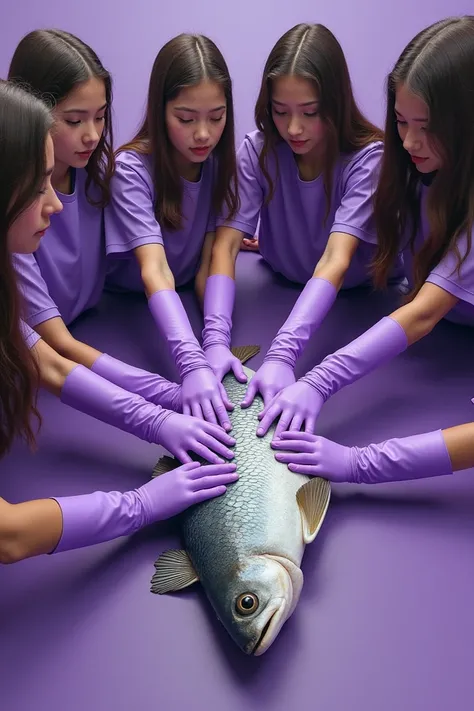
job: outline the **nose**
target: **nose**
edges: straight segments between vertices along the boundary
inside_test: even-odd
[[[206,142],[210,135],[208,126],[206,122],[199,122],[196,127],[195,134],[195,140],[201,142]]]
[[[51,188],[51,198],[45,205],[45,212],[48,217],[53,214],[60,213],[63,209],[63,205],[57,196],[57,195],[53,188]]]
[[[421,139],[419,135],[414,130],[408,129],[404,139],[403,144],[404,149],[411,153],[415,151],[420,150],[423,144]]]
[[[297,118],[298,117],[291,117],[289,121],[288,128],[288,134],[293,137],[295,137],[299,135],[303,132],[303,128],[300,122]]]
[[[84,144],[87,146],[90,146],[94,144],[97,144],[101,137],[101,133],[97,129],[95,125],[91,123],[87,125],[87,127],[82,139]]]

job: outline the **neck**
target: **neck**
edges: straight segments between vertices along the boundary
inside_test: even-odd
[[[191,182],[196,182],[199,180],[201,172],[201,164],[189,161],[182,156],[182,154],[175,150],[174,161],[175,165],[178,172],[181,177]]]
[[[51,182],[54,189],[65,194],[71,191],[71,183],[70,166],[66,164],[60,162],[56,162],[52,173]]]
[[[315,180],[322,172],[324,165],[324,157],[322,151],[315,148],[307,154],[299,156],[295,154],[295,159],[297,164],[300,176],[305,181]]]

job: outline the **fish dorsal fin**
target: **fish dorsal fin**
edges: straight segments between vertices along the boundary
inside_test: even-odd
[[[153,576],[151,582],[151,592],[158,594],[165,594],[169,592],[174,592],[185,588],[199,580],[199,578],[187,553],[183,550],[168,550],[161,555],[154,564],[156,571]]]
[[[300,487],[296,495],[297,501],[302,517],[303,537],[305,544],[311,543],[315,538],[325,518],[330,499],[331,490],[330,483],[324,479],[319,477],[315,477]]]
[[[231,351],[234,356],[239,359],[242,364],[246,362],[251,358],[256,355],[260,352],[260,346],[254,345],[249,345],[247,346],[242,346],[232,347]]]
[[[180,462],[176,459],[167,455],[163,455],[157,462],[153,470],[152,474],[152,478],[155,478],[180,466]]]

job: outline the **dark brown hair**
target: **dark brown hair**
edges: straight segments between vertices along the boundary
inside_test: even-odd
[[[74,35],[60,30],[49,29],[32,31],[22,39],[16,49],[10,64],[8,78],[12,81],[31,88],[38,95],[52,108],[68,96],[76,86],[93,78],[98,78],[104,82],[107,106],[105,113],[104,128],[101,138],[87,165],[86,195],[91,204],[103,207],[108,203],[110,194],[110,181],[114,171],[113,134],[111,115],[112,103],[112,81],[109,72],[105,69],[96,53],[87,45]],[[94,200],[89,192],[92,183],[100,189],[101,197],[99,201]]]
[[[327,132],[323,173],[328,215],[332,190],[332,177],[335,164],[340,154],[353,152],[383,138],[382,131],[366,119],[356,104],[349,73],[343,50],[334,35],[322,24],[303,24],[295,26],[284,34],[275,44],[265,64],[261,85],[255,108],[255,120],[257,127],[264,134],[264,143],[259,159],[259,165],[269,185],[268,203],[273,196],[274,185],[267,169],[267,157],[272,150],[277,160],[275,147],[282,140],[272,116],[272,82],[281,76],[297,76],[309,80],[316,90],[319,102],[319,113],[326,126]]]
[[[212,204],[215,212],[220,212],[225,202],[232,218],[238,208],[232,83],[226,63],[220,51],[212,41],[203,35],[181,34],[164,45],[155,59],[150,78],[146,114],[141,127],[133,139],[117,151],[131,150],[152,156],[155,199],[154,207],[156,220],[169,229],[180,229],[182,221],[182,184],[174,163],[166,123],[166,103],[178,96],[179,92],[187,87],[195,86],[205,80],[209,80],[222,86],[226,100],[226,123],[221,137],[213,152],[217,159],[217,168],[215,172]]]
[[[7,453],[16,435],[24,438],[30,445],[34,445],[34,436],[31,424],[31,415],[36,416],[39,425],[41,421],[36,406],[38,367],[25,342],[20,326],[21,308],[15,273],[8,245],[8,232],[14,222],[37,197],[45,179],[45,158],[46,138],[52,123],[52,117],[43,102],[9,82],[0,81],[0,313],[0,457]]]
[[[467,244],[470,251],[474,213],[474,16],[443,19],[421,31],[404,49],[387,80],[387,105],[384,155],[382,161],[379,184],[375,194],[375,218],[378,234],[378,247],[373,267],[375,284],[379,287],[385,286],[390,269],[400,250],[409,245],[414,254],[414,243],[420,223],[420,199],[421,177],[405,149],[399,135],[395,112],[396,90],[402,84],[425,102],[429,110],[428,137],[432,147],[441,159],[441,166],[434,176],[427,198],[427,208],[429,235],[414,259],[414,287],[409,299],[418,292],[430,272],[451,249],[458,255],[458,270],[469,253],[461,256],[457,243],[460,234],[467,230]]]

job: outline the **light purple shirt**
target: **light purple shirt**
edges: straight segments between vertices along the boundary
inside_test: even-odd
[[[282,141],[276,147],[279,173],[277,178],[275,155],[269,154],[267,166],[275,187],[273,198],[268,205],[263,204],[269,192],[268,184],[258,164],[258,160],[263,144],[263,134],[257,130],[246,135],[238,151],[238,173],[241,207],[234,219],[226,222],[224,214],[217,219],[217,225],[226,224],[251,236],[255,234],[259,217],[259,252],[274,271],[282,274],[291,281],[305,283],[310,279],[332,232],[341,232],[356,236],[360,241],[344,280],[343,289],[370,282],[369,265],[375,253],[376,237],[372,201],[384,145],[378,141],[350,155],[340,155],[333,173],[333,185],[328,216],[324,222],[327,207],[323,176],[307,182],[300,177],[294,154],[286,142]],[[394,270],[398,276],[402,274],[401,260]]]
[[[460,300],[445,317],[449,321],[460,324],[474,326],[474,234],[471,249],[458,273],[457,269],[458,259],[454,251],[450,251],[429,274],[426,281],[436,285],[460,299]],[[429,228],[426,209],[426,203],[429,187],[422,186],[421,208],[422,212],[421,226],[415,241],[415,250],[418,251],[429,234]],[[410,250],[406,249],[403,253],[405,268],[408,280],[413,286],[413,258]],[[465,256],[467,249],[467,237],[464,233],[459,239],[457,244],[461,257]]]
[[[183,193],[182,207],[183,221],[182,229],[175,231],[162,228],[155,218],[154,209],[155,192],[152,176],[151,157],[131,151],[124,151],[117,157],[116,172],[112,182],[112,200],[105,210],[106,247],[109,263],[107,283],[127,290],[144,291],[137,260],[133,252],[136,247],[149,244],[163,245],[168,263],[177,286],[187,283],[195,276],[199,267],[202,249],[206,233],[215,231],[215,218],[212,211],[212,200],[214,161],[212,156],[202,164],[201,176],[198,182],[191,182],[181,178]]]
[[[26,323],[22,320],[20,320],[20,330],[22,334],[24,340],[29,350],[33,347],[37,342],[40,338],[39,334],[35,331]]]
[[[76,169],[75,174],[75,184],[73,194],[56,193],[63,204],[63,211],[51,216],[51,224],[34,255],[14,254],[14,263],[18,276],[18,284],[25,302],[25,319],[30,326],[34,327],[54,317],[61,317],[65,323],[69,324],[82,313],[98,303],[104,286],[106,267],[105,246],[103,224],[103,210],[90,204],[85,196],[85,183],[87,175],[85,169]]]

